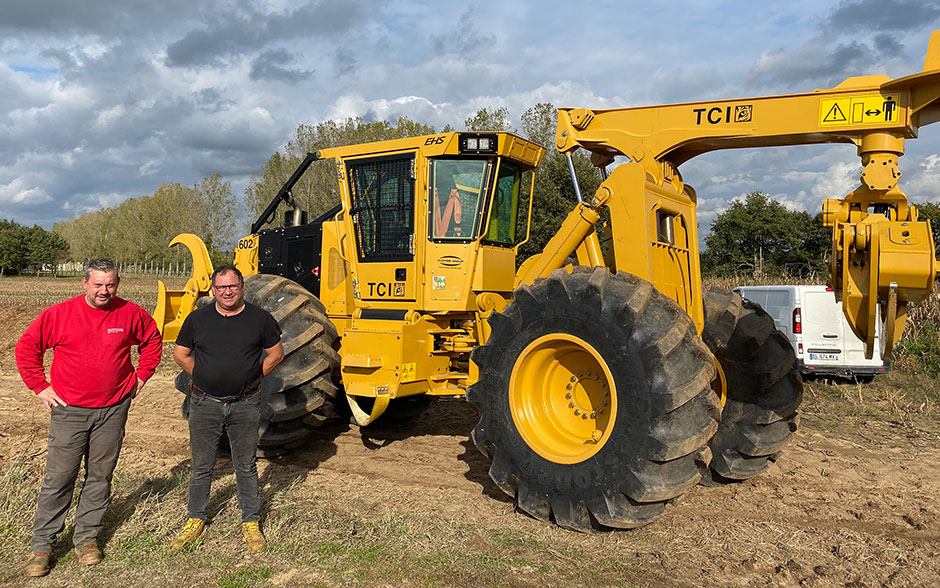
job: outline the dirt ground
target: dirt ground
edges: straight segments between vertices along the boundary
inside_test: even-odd
[[[932,420],[917,422],[851,415],[834,420],[819,411],[809,390],[799,431],[782,457],[767,472],[748,482],[717,488],[696,487],[662,519],[639,530],[585,535],[554,529],[546,533],[549,542],[577,543],[586,553],[604,551],[606,557],[635,561],[644,574],[629,582],[652,586],[928,586],[940,584],[940,426]],[[509,532],[525,532],[545,525],[518,513],[487,477],[488,463],[468,438],[477,417],[472,407],[456,400],[433,403],[423,418],[409,426],[360,429],[343,424],[327,425],[293,455],[261,464],[262,476],[302,481],[359,513],[391,509],[408,516],[461,520]],[[188,460],[187,427],[179,411],[180,394],[172,387],[172,368],[160,370],[132,407],[120,468],[161,476]],[[47,417],[45,410],[20,381],[13,363],[12,346],[40,307],[0,307],[0,459],[2,468],[23,452],[36,462],[42,461]]]

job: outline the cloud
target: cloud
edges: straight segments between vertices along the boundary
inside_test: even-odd
[[[473,8],[468,8],[459,17],[451,29],[441,34],[431,36],[431,46],[435,54],[439,56],[454,54],[470,58],[485,53],[496,44],[496,37],[492,34],[483,34],[478,30],[474,21],[474,13]]]
[[[813,84],[817,87],[833,87],[848,76],[884,73],[894,76],[913,72],[901,70],[900,63],[917,54],[922,55],[926,45],[927,33],[936,26],[940,15],[940,0],[859,0],[840,3],[820,24],[813,36],[795,48],[777,48],[764,51],[753,65],[747,78],[748,83],[761,88],[796,87]]]
[[[286,10],[279,12],[262,12],[254,9],[252,3],[243,3],[235,10],[216,15],[200,28],[192,30],[166,47],[167,64],[172,67],[219,66],[243,55],[297,38],[314,37],[339,37],[357,27],[361,27],[377,16],[380,3],[376,0],[349,0],[341,3],[324,0],[303,3],[294,10]]]
[[[792,51],[771,51],[763,53],[751,69],[748,82],[758,86],[779,86],[798,87],[808,82],[827,87],[834,87],[844,78],[847,71],[864,71],[873,49],[866,45],[853,41],[830,46],[829,41],[821,37],[814,39]]]
[[[858,1],[842,1],[829,17],[825,25],[826,29],[843,33],[854,31],[897,31],[920,30],[927,23],[936,23],[940,15],[940,0],[856,0]]]
[[[252,81],[276,81],[288,83],[295,83],[311,77],[316,71],[305,71],[284,66],[293,61],[293,56],[287,51],[283,49],[265,50],[253,60],[249,76]]]
[[[6,205],[41,204],[51,201],[51,197],[42,188],[35,186],[26,186],[21,178],[16,178],[4,185],[0,185],[0,202]]]

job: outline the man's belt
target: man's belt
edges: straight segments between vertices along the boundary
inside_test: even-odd
[[[219,403],[226,404],[247,399],[260,391],[260,385],[244,393],[234,396],[218,397],[207,393],[196,387],[194,384],[190,383],[190,392],[195,396],[202,398],[206,398]]]

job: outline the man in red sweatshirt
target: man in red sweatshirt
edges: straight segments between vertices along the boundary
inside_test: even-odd
[[[73,541],[78,561],[84,565],[95,565],[103,559],[96,542],[110,497],[111,481],[121,447],[130,402],[154,373],[161,357],[162,339],[155,322],[141,306],[116,297],[119,280],[117,268],[110,260],[98,259],[88,265],[82,280],[83,294],[45,309],[25,331],[15,347],[16,362],[23,381],[34,392],[51,413],[46,468],[39,496],[31,543],[32,555],[25,568],[27,576],[44,576],[49,572],[56,536],[63,530],[81,461],[85,460],[85,477],[76,510]],[[43,365],[44,351],[54,349],[50,382],[46,377]],[[136,371],[131,361],[131,347],[136,345],[140,354]]]

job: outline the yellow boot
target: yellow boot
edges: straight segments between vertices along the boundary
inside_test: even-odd
[[[251,552],[260,552],[266,544],[266,540],[260,529],[259,521],[243,522],[243,540]]]
[[[180,534],[174,539],[170,545],[170,549],[177,550],[185,545],[190,544],[196,540],[203,531],[205,527],[204,521],[196,518],[189,518]]]

